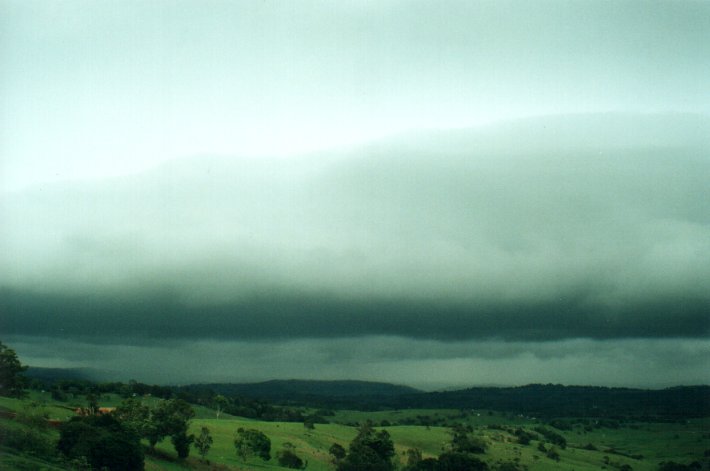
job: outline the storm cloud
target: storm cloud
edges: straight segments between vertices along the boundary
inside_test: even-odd
[[[3,266],[14,267],[2,274],[3,331],[12,334],[115,337],[135,341],[150,337],[255,339],[388,335],[430,339],[498,338],[512,340],[699,337],[708,335],[710,304],[710,237],[708,120],[694,115],[668,116],[570,116],[524,121],[509,125],[386,140],[365,146],[278,162],[197,158],[169,164],[141,175],[85,184],[53,185],[9,195],[4,202]]]
[[[710,337],[710,96],[710,3],[697,1],[562,2],[558,1],[337,2],[272,0],[261,2],[118,2],[6,0],[0,24],[0,335],[31,365],[93,367],[150,382],[271,379],[283,377],[392,380],[421,386],[547,382],[656,386],[702,382]]]

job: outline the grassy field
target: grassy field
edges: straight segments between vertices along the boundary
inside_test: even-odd
[[[356,428],[350,425],[370,420],[376,424],[389,423],[386,427],[394,442],[398,460],[404,463],[406,451],[412,447],[421,450],[424,456],[436,457],[445,449],[450,438],[448,427],[437,425],[400,425],[407,423],[451,424],[457,422],[472,426],[474,435],[482,437],[488,443],[488,450],[480,457],[492,466],[499,462],[514,461],[533,471],[618,469],[626,463],[634,470],[646,471],[657,470],[659,462],[670,460],[683,463],[708,460],[702,456],[710,447],[710,423],[706,418],[676,423],[627,423],[618,428],[585,428],[576,423],[570,430],[562,431],[546,426],[567,439],[566,449],[557,448],[559,461],[549,458],[539,448],[540,440],[533,440],[527,445],[519,445],[513,432],[518,426],[530,431],[541,425],[539,420],[486,411],[422,410],[382,411],[378,412],[336,411],[334,416],[328,417],[330,424],[316,424],[314,429],[308,429],[301,423],[267,422],[222,415],[218,421],[212,410],[196,406],[196,417],[191,424],[191,432],[197,434],[202,426],[209,427],[215,443],[207,456],[210,466],[199,461],[195,449],[186,461],[178,461],[169,439],[159,443],[155,455],[146,455],[146,470],[243,470],[280,469],[275,455],[287,442],[295,447],[295,451],[308,465],[309,470],[322,471],[335,469],[327,451],[334,442],[346,447],[356,434]],[[7,413],[27,411],[30,403],[39,403],[49,417],[63,420],[73,416],[73,408],[86,404],[83,397],[60,403],[41,393],[33,393],[24,400],[0,398],[0,411],[6,414],[0,418],[0,429],[14,430],[22,426]],[[243,462],[237,457],[233,443],[234,432],[241,427],[259,429],[272,440],[272,460],[265,462],[255,457]],[[35,457],[30,453],[19,453],[1,443],[3,447],[0,457],[0,470],[54,470],[63,468]],[[113,394],[101,397],[100,406],[117,406],[121,399]],[[44,432],[49,441],[57,440],[59,434],[55,429]],[[156,399],[146,398],[146,403],[154,403]]]

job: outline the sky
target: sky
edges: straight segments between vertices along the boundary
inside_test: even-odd
[[[650,387],[708,383],[710,337],[710,3],[687,1],[304,2],[278,1],[0,1],[0,340],[14,348],[24,362],[35,366],[96,368],[115,378],[170,383],[280,379],[364,379],[430,388],[547,383]]]

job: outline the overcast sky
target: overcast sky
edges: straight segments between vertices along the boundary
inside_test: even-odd
[[[710,338],[710,2],[665,2],[430,2],[0,1],[0,336],[35,366],[87,366],[150,382],[245,381],[278,378],[373,379],[425,387],[542,382],[646,386],[707,383]]]

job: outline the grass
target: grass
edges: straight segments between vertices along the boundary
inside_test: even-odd
[[[51,463],[36,457],[19,453],[7,447],[0,447],[0,469],[5,470],[30,471],[57,471],[67,469],[55,464]]]
[[[710,448],[710,438],[707,433],[707,421],[693,421],[685,424],[644,424],[638,428],[601,429],[585,433],[575,430],[558,432],[569,441],[566,449],[557,448],[561,460],[555,462],[538,449],[539,441],[534,440],[527,446],[518,444],[514,435],[505,430],[492,429],[482,426],[476,428],[473,433],[484,437],[488,444],[488,451],[480,457],[492,465],[498,462],[516,461],[527,466],[529,470],[584,470],[615,469],[626,463],[638,471],[656,471],[659,461],[689,462],[702,459],[704,450]],[[306,430],[302,424],[254,421],[242,419],[200,419],[193,422],[191,431],[196,434],[201,426],[207,426],[216,440],[208,456],[213,462],[224,464],[235,469],[279,469],[275,458],[266,463],[254,458],[244,465],[236,456],[232,441],[234,431],[240,427],[258,428],[272,439],[272,457],[287,441],[295,445],[297,454],[309,463],[308,470],[333,470],[327,450],[333,442],[346,446],[356,433],[356,428],[338,424],[317,425],[314,430]],[[386,427],[395,444],[397,458],[404,463],[406,450],[410,448],[419,448],[425,456],[438,456],[445,448],[450,438],[448,427],[407,426]],[[169,456],[173,455],[167,440],[159,447]],[[591,442],[599,449],[589,451],[582,447]],[[537,423],[529,420],[525,425],[530,431]],[[641,459],[630,458],[631,455],[644,455]]]

